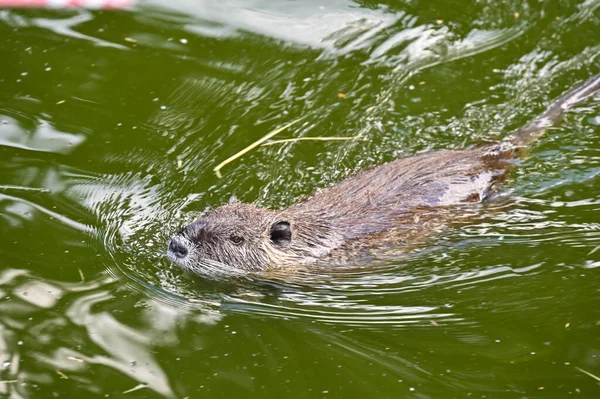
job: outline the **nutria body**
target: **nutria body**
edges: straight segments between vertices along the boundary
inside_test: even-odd
[[[236,201],[205,213],[196,221],[187,226],[173,238],[169,246],[168,257],[175,263],[187,270],[209,277],[217,277],[284,266],[313,263],[320,259],[344,252],[345,248],[358,248],[377,245],[383,235],[389,232],[407,232],[435,219],[452,207],[483,201],[493,192],[495,185],[505,174],[521,151],[561,117],[563,111],[593,95],[600,87],[600,74],[563,95],[538,117],[518,130],[502,142],[470,149],[436,151],[395,160],[386,164],[364,170],[328,188],[318,191],[310,197],[283,210],[269,210]]]

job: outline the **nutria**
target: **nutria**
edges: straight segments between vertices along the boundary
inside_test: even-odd
[[[542,134],[545,129],[558,121],[565,110],[593,95],[600,87],[600,73],[560,97],[546,111],[502,141],[464,150],[441,150],[398,159],[383,165],[366,169],[328,188],[318,191],[308,198],[283,210],[269,210],[236,201],[206,212],[171,239],[168,251],[168,258],[186,270],[208,277],[219,277],[251,271],[261,271],[282,266],[315,263],[318,259],[343,254],[346,250],[378,245],[387,232],[403,232],[422,225],[448,209],[462,204],[485,201],[525,147]]]

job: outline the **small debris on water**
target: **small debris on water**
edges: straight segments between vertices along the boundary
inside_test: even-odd
[[[188,40],[184,38],[180,39],[180,42],[183,44],[187,44],[188,42]]]
[[[515,19],[519,18],[520,16],[521,15],[517,12],[516,12],[513,14]]]
[[[345,96],[345,94],[341,92],[339,93],[338,93],[337,97],[341,99],[343,99]]]
[[[65,100],[61,100],[57,102],[56,105],[59,105],[65,103]]]
[[[124,40],[131,43],[137,43],[139,42],[135,39],[129,37],[125,37]]]
[[[81,280],[81,282],[84,282],[85,281],[85,277],[83,272],[79,267],[78,270]]]
[[[61,378],[62,379],[68,379],[70,378],[61,371],[60,370],[56,370],[56,372]]]
[[[570,326],[570,322],[568,322],[565,324],[565,328],[569,328]]]
[[[434,326],[439,326],[439,324],[434,320],[430,320],[430,323]]]
[[[438,19],[437,21],[436,19],[436,24],[441,25],[439,24],[443,24],[444,21],[440,19]]]
[[[84,363],[84,360],[80,358],[71,356],[69,356],[68,359],[74,361],[81,363]]]

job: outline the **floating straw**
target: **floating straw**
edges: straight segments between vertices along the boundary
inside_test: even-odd
[[[600,377],[597,376],[585,370],[578,367],[575,367],[576,369],[592,378],[599,382],[600,382]]]
[[[268,133],[260,139],[222,162],[213,169],[217,177],[221,178],[222,176],[220,172],[220,169],[232,161],[242,156],[271,138],[280,133],[286,129],[299,122],[306,118],[306,115],[281,127]]]

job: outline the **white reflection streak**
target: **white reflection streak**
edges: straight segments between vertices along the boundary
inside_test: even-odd
[[[275,2],[268,0],[221,1],[205,0],[198,1],[184,0],[174,0],[167,2],[160,0],[147,0],[153,7],[166,8],[193,16],[201,20],[211,22],[197,25],[187,24],[186,29],[204,36],[211,35],[216,37],[233,35],[242,32],[251,32],[284,41],[319,48],[333,48],[333,42],[324,39],[355,22],[367,26],[376,26],[382,23],[384,27],[391,25],[399,17],[381,10],[360,8],[352,1],[339,1],[332,7],[321,1],[299,1],[295,9],[293,2]]]
[[[8,382],[4,383],[0,383],[0,396],[14,399],[23,397],[15,390],[14,385],[18,379],[20,360],[20,354],[11,349],[12,345],[8,343],[13,340],[14,334],[0,323],[0,375],[2,380]]]
[[[22,284],[16,289],[13,291],[15,296],[27,302],[40,308],[48,309],[52,308],[63,295],[63,290],[51,284],[41,281],[31,280]]]
[[[166,375],[151,354],[152,341],[149,335],[124,325],[107,312],[93,313],[91,308],[98,303],[108,300],[112,300],[115,298],[106,292],[99,292],[80,298],[73,303],[66,313],[74,324],[87,328],[89,338],[111,356],[102,356],[98,355],[85,359],[91,363],[100,364],[111,367],[139,382],[145,384],[150,389],[166,397],[175,397],[170,386]]]
[[[10,123],[4,124],[0,130],[0,145],[32,151],[43,152],[50,152],[64,154],[68,154],[75,150],[86,138],[84,134],[68,133],[59,130],[49,122],[42,119],[38,120],[37,127],[32,131],[24,135],[24,130],[18,121],[12,118],[2,116]]]
[[[76,230],[84,232],[90,232],[93,230],[86,225],[75,221],[69,218],[55,212],[49,210],[37,204],[30,201],[25,200],[21,198],[2,194],[0,194],[0,201],[4,200],[8,200],[13,202],[26,204],[42,213],[47,215]]]
[[[77,32],[73,28],[78,25],[85,23],[94,19],[94,14],[88,11],[83,10],[79,10],[79,14],[69,18],[63,19],[36,18],[31,21],[32,25],[51,30],[57,34],[79,39],[90,41],[99,46],[106,47],[111,47],[126,50],[128,50],[128,47],[120,44],[113,43]]]

